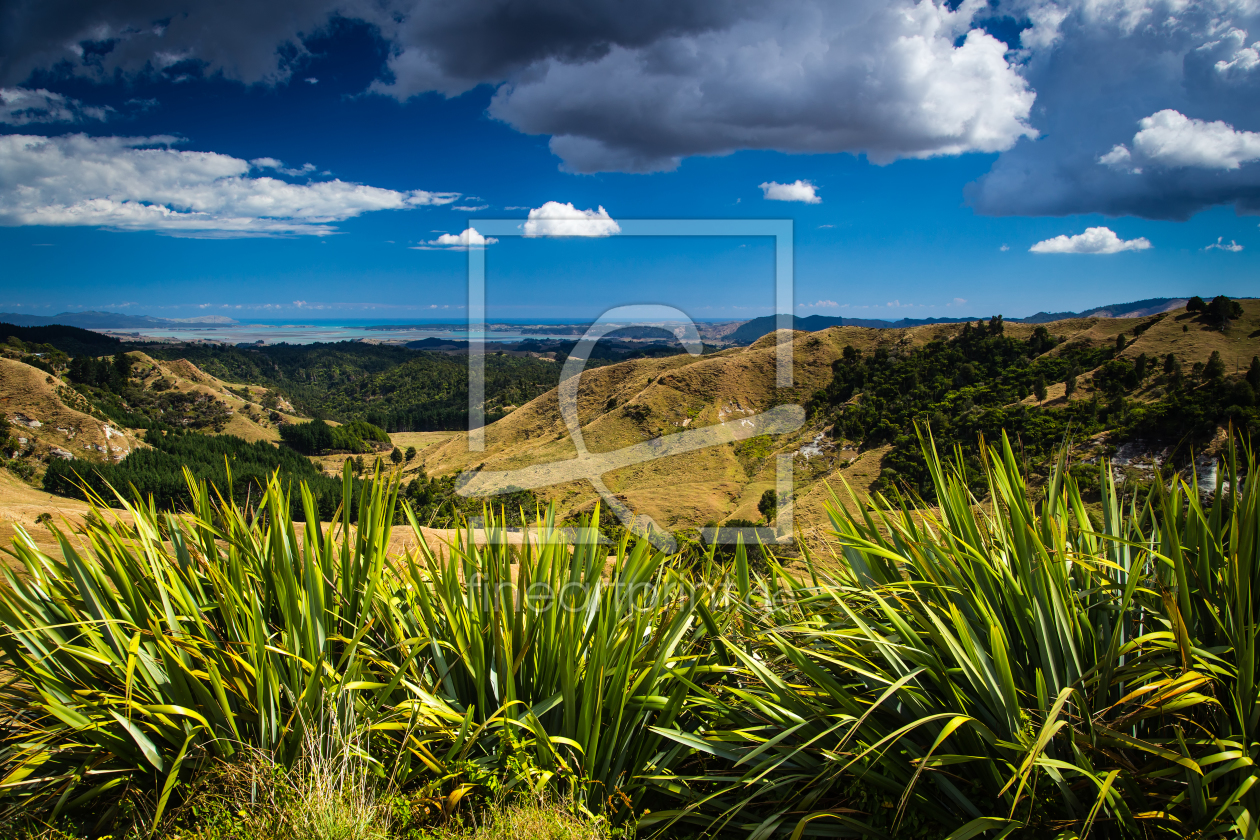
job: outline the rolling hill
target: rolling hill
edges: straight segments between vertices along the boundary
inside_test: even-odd
[[[832,380],[832,367],[847,345],[869,354],[881,349],[893,358],[960,335],[963,324],[937,324],[898,329],[876,329],[848,326],[793,333],[794,388],[775,389],[774,336],[763,337],[749,347],[733,348],[699,358],[687,356],[630,361],[591,370],[582,376],[578,416],[590,452],[609,452],[681,431],[749,417],[786,402],[809,407],[814,395]],[[694,526],[736,518],[758,520],[757,501],[774,483],[774,455],[792,454],[797,485],[796,518],[806,530],[826,528],[821,502],[846,482],[860,493],[871,492],[891,445],[864,446],[862,441],[832,437],[832,417],[820,411],[795,433],[726,443],[620,469],[603,476],[611,490],[633,509],[668,527]],[[1005,336],[1027,341],[1040,326],[1059,342],[1046,352],[1048,362],[1067,348],[1114,348],[1119,334],[1131,337],[1118,358],[1132,361],[1142,355],[1163,360],[1172,353],[1187,371],[1206,363],[1215,350],[1226,363],[1229,377],[1238,379],[1260,347],[1260,301],[1245,301],[1244,314],[1222,333],[1178,308],[1159,318],[1075,318],[1042,325],[1006,323]],[[424,452],[424,465],[431,474],[466,470],[499,471],[575,458],[576,451],[558,411],[557,391],[553,389],[485,429],[485,451],[469,452],[465,435],[458,435]],[[587,481],[575,481],[538,491],[566,511],[589,508],[596,496]],[[1072,400],[1065,399],[1063,383],[1051,383],[1044,407],[1049,411],[1103,396],[1094,383],[1095,370],[1082,371]],[[1160,400],[1156,385],[1136,389],[1129,397],[1135,405]],[[1102,435],[1088,443],[1098,455],[1115,442]],[[1014,406],[1036,407],[1036,399],[1024,396]]]

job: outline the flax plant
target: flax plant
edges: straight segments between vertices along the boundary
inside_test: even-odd
[[[137,795],[157,823],[180,782],[208,759],[231,759],[243,746],[265,751],[286,768],[301,755],[305,729],[348,698],[365,726],[387,726],[392,718],[408,717],[407,737],[424,753],[423,732],[453,732],[461,716],[397,680],[399,652],[375,646],[393,641],[380,628],[391,607],[386,555],[397,487],[380,480],[361,497],[356,528],[343,507],[333,528],[323,528],[307,488],[299,488],[307,516],[302,535],[290,516],[287,492],[274,480],[256,511],[245,510],[186,475],[195,504],[185,517],[122,499],[132,525],[94,510],[80,540],[54,527],[61,557],[48,556],[20,531],[13,552],[26,574],[6,570],[0,592],[0,648],[7,680],[0,695],[3,730],[0,788],[10,812],[46,806],[54,815],[95,808],[104,824]]]
[[[925,442],[940,508],[878,497],[855,513],[835,502],[828,508],[840,552],[840,570],[804,582],[772,566],[776,597],[742,600],[746,634],[728,643],[744,677],[700,703],[713,725],[701,738],[676,730],[665,734],[719,759],[726,772],[692,780],[705,791],[683,807],[652,816],[657,826],[680,820],[735,829],[757,839],[781,833],[841,836],[1001,836],[1030,831],[1039,836],[1248,834],[1254,831],[1255,663],[1256,491],[1231,469],[1211,508],[1201,508],[1193,481],[1155,482],[1149,492],[1123,495],[1103,464],[1101,516],[1091,515],[1062,458],[1042,495],[1027,488],[1009,441],[986,451],[984,500],[970,494],[961,459],[949,469]]]
[[[431,675],[434,694],[482,728],[500,730],[505,746],[524,736],[531,743],[532,784],[538,786],[561,776],[570,788],[563,793],[591,809],[633,815],[643,795],[642,776],[667,772],[689,750],[652,732],[652,726],[673,726],[692,690],[722,668],[710,664],[710,651],[717,642],[697,619],[697,607],[709,596],[673,568],[669,558],[645,541],[602,544],[593,528],[580,531],[589,537],[572,540],[556,528],[554,511],[547,512],[519,545],[511,545],[492,511],[487,511],[487,540],[479,546],[468,531],[443,558],[422,542],[419,562],[410,565],[412,599],[404,621],[415,638],[425,638],[424,664]]]

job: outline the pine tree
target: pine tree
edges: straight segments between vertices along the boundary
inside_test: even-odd
[[[1219,351],[1213,351],[1206,365],[1203,370],[1203,379],[1210,381],[1216,381],[1221,379],[1225,373],[1225,366]]]

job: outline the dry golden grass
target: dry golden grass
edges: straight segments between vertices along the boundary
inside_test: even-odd
[[[748,417],[788,399],[801,404],[831,380],[830,366],[847,344],[869,353],[878,348],[904,352],[956,334],[963,325],[943,324],[904,329],[832,328],[815,333],[793,332],[794,388],[786,395],[775,387],[776,334],[767,335],[747,348],[734,348],[697,359],[689,356],[630,361],[591,370],[583,374],[577,409],[589,452],[609,452],[662,435]],[[827,528],[821,502],[840,474],[862,495],[878,477],[883,449],[860,454],[831,448],[828,436],[821,439],[822,452],[807,458],[801,451],[825,429],[809,424],[798,432],[775,439],[760,457],[747,458],[735,442],[614,471],[604,476],[607,485],[633,508],[667,527],[692,526],[736,517],[758,520],[757,500],[774,483],[774,455],[792,451],[798,489],[797,525],[809,533]],[[1178,354],[1186,370],[1219,350],[1230,368],[1244,369],[1259,349],[1260,301],[1243,301],[1245,314],[1224,333],[1209,329],[1177,309],[1134,340],[1132,331],[1150,318],[1080,318],[1043,325],[1066,344],[1113,345],[1121,332],[1131,341],[1123,356]],[[576,453],[559,413],[554,389],[486,428],[485,452],[468,452],[465,435],[454,435],[425,449],[420,455],[430,475],[470,469],[503,470],[574,458]],[[587,509],[595,495],[590,485],[574,483],[541,490],[540,495],[566,512]],[[1049,384],[1046,408],[1066,405],[1063,383]],[[1028,338],[1037,326],[1009,323],[1005,333],[1018,338]],[[1089,399],[1094,393],[1086,371],[1072,399]]]

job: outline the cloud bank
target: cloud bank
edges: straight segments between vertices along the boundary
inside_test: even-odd
[[[485,83],[498,86],[490,114],[525,133],[551,135],[551,148],[572,171],[654,171],[674,168],[687,155],[721,155],[740,149],[865,153],[880,162],[1010,148],[1020,137],[1036,136],[1027,121],[1035,97],[1001,42],[974,25],[983,4],[904,0],[774,2],[770,0],[639,0],[538,0],[510,4],[497,0],[293,0],[283,3],[195,0],[106,0],[96,3],[13,0],[0,29],[0,83],[19,83],[37,69],[58,65],[89,78],[189,72],[190,67],[247,83],[286,83],[308,54],[303,43],[326,28],[334,15],[370,24],[388,46],[387,67],[370,90],[402,100],[431,91],[452,97]]]
[[[721,155],[744,149],[864,154],[877,163],[980,152],[998,155],[990,171],[967,189],[967,201],[980,213],[995,215],[1129,214],[1158,219],[1183,219],[1214,205],[1231,204],[1242,213],[1260,213],[1260,110],[1260,4],[1252,0],[853,0],[841,4],[824,0],[639,0],[530,0],[288,0],[279,4],[228,0],[11,0],[0,17],[0,85],[15,91],[36,71],[52,69],[102,81],[148,75],[217,74],[246,83],[281,84],[300,78],[309,39],[326,31],[334,17],[363,21],[381,37],[387,57],[370,91],[402,100],[431,92],[452,97],[484,84],[495,88],[489,114],[522,132],[546,136],[564,168],[577,172],[670,170],[691,155]],[[40,121],[93,118],[51,95],[27,108],[12,108],[10,119]]]
[[[318,235],[336,232],[333,224],[368,212],[451,203],[459,194],[416,191],[402,192],[335,180],[296,184],[270,177],[250,177],[251,163],[230,156],[207,152],[180,151],[170,148],[176,137],[89,137],[81,134],[50,138],[26,135],[0,135],[0,225],[98,226],[117,230],[152,230],[174,235],[211,237],[234,236]]]
[[[1253,106],[1260,94],[1260,3],[1230,0],[1004,0],[996,11],[1033,24],[1020,34],[1020,70],[1038,96],[1033,126],[1043,133],[1036,142],[1022,141],[999,157],[990,171],[967,190],[967,200],[978,212],[994,215],[1065,215],[1089,212],[1181,221],[1213,205],[1232,205],[1241,213],[1260,213],[1260,112]]]

